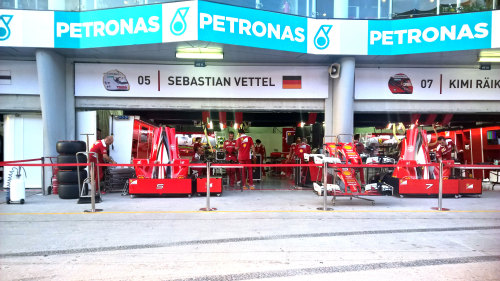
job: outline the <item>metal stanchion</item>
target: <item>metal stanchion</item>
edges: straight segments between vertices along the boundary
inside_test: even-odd
[[[318,207],[317,210],[321,210],[326,211],[333,210],[333,208],[327,208],[327,187],[328,175],[327,171],[328,163],[324,162],[323,165],[323,207]]]
[[[443,164],[444,163],[440,162],[439,169],[439,186],[438,203],[438,210],[441,211],[442,211],[442,201],[443,183]]]
[[[442,208],[442,202],[443,184],[443,164],[441,161],[439,164],[439,182],[438,201],[438,207],[432,207],[432,209],[440,211],[447,211],[450,209],[444,208]]]
[[[207,177],[206,190],[207,188],[206,197],[206,208],[200,208],[201,211],[213,211],[218,210],[215,208],[211,208],[210,205],[210,189],[211,185],[210,180],[210,172],[211,174],[210,162],[207,162]]]
[[[89,170],[90,176],[91,200],[91,209],[89,210],[84,210],[84,212],[93,213],[103,211],[102,209],[96,209],[95,207],[96,199],[95,201],[96,192],[95,194],[96,181],[95,176],[94,173],[95,169],[99,169],[96,167],[94,162],[90,162],[90,154],[94,154],[94,156],[98,163],[98,157],[97,153],[93,152],[89,152],[89,135],[94,135],[92,134],[82,134],[80,135],[85,135],[87,140],[86,153],[84,153],[87,157],[87,164],[91,164]],[[77,169],[78,178],[80,179],[80,176],[79,169]],[[99,177],[100,177],[99,170],[97,170],[98,176]],[[78,161],[78,152],[77,154],[77,163]],[[100,185],[99,187],[99,196],[100,194]],[[79,179],[79,183],[80,185],[80,181]]]
[[[42,155],[41,160],[41,165],[42,163],[41,170],[41,183],[42,193],[44,196],[48,194],[47,193],[45,187],[45,166],[43,166],[44,164],[44,158]]]

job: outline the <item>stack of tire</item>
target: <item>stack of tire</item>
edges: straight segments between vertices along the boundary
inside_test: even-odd
[[[64,165],[58,166],[57,178],[59,185],[58,190],[58,194],[61,199],[75,199],[79,198],[78,173],[77,166],[71,165],[77,162],[76,152],[86,152],[86,143],[82,141],[59,141],[56,145],[56,149],[58,153],[57,160],[57,164],[68,164]],[[83,180],[87,178],[87,171],[84,171],[85,167],[79,167],[80,173],[80,181],[83,182]],[[78,163],[87,163],[87,156],[80,154],[78,156]]]

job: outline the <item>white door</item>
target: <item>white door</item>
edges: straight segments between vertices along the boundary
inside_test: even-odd
[[[89,142],[87,143],[89,150],[96,141],[97,127],[97,111],[81,111],[76,113],[76,128],[77,140],[79,140],[87,142],[87,136],[83,134],[92,134],[88,136]]]
[[[20,160],[40,158],[43,156],[43,128],[41,115],[22,115],[18,116],[12,115],[4,115],[4,161]],[[26,174],[25,184],[26,188],[41,188],[41,167],[24,167]],[[4,186],[6,186],[8,176],[13,167],[5,167],[4,176]],[[33,164],[42,163],[39,161],[34,162],[28,162]]]

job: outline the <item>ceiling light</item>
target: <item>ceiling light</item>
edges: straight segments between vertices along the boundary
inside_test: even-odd
[[[478,62],[500,62],[500,51],[481,51],[479,57]]]
[[[218,48],[181,48],[177,50],[176,54],[176,58],[185,59],[197,59],[201,60],[206,59],[223,59],[223,54],[222,49]]]
[[[500,57],[480,57],[478,61],[479,62],[500,62]]]

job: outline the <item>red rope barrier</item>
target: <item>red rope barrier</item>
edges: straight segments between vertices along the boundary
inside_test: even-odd
[[[6,166],[6,164],[19,163],[27,162],[40,161],[43,159],[41,158],[37,158],[33,159],[18,160],[4,161],[0,162],[0,166]],[[17,166],[16,164],[15,166]]]
[[[433,163],[427,164],[406,165],[402,167],[395,164],[328,164],[328,168],[394,168],[399,167],[404,168],[427,167],[433,166],[438,167],[439,163]],[[279,168],[294,167],[323,167],[323,164],[315,164],[311,163],[307,164],[242,164],[236,163],[232,164],[220,163],[222,164],[212,163],[211,167],[215,168],[248,167],[275,167]],[[174,164],[156,164],[152,163],[136,164],[115,164],[99,163],[95,166],[110,167],[142,167],[146,166],[157,167],[194,167],[199,168],[206,167],[205,163]],[[81,167],[90,166],[90,164],[84,163],[38,164],[33,164],[25,163],[23,162],[36,161],[41,161],[41,157],[37,159],[33,159],[10,161],[0,162],[0,166],[35,166],[42,167],[77,166]],[[445,164],[444,167],[459,168],[469,168],[496,169],[500,169],[500,165],[471,165],[449,164]]]

